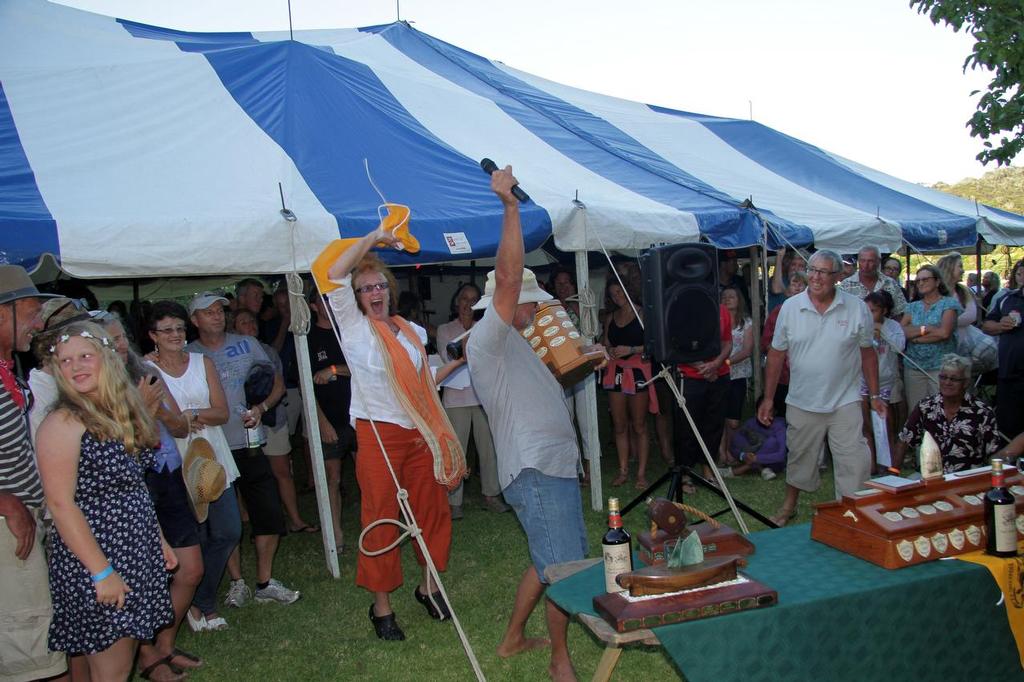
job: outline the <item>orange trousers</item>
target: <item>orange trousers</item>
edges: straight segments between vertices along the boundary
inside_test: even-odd
[[[409,492],[409,503],[437,570],[444,571],[447,565],[451,541],[451,516],[446,489],[435,480],[433,473],[433,456],[417,430],[404,428],[392,423],[376,422],[376,426],[400,485]],[[357,478],[361,493],[361,524],[363,528],[382,517],[405,521],[400,514],[395,485],[369,421],[360,419],[356,423],[358,449],[355,461]],[[372,592],[392,592],[403,583],[400,546],[372,558],[360,552],[357,561],[356,584]],[[389,545],[399,536],[399,528],[392,524],[379,525],[364,538],[364,545],[371,551]],[[425,562],[417,542],[412,540],[418,563],[422,566]]]

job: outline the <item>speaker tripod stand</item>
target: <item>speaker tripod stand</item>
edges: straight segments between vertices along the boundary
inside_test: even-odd
[[[669,470],[621,509],[623,517],[641,503],[646,501],[651,493],[668,482],[666,498],[674,502],[683,502],[682,484],[685,477],[726,501],[729,507],[710,515],[715,518],[731,510],[741,531],[746,535],[749,531],[738,510],[745,512],[772,529],[780,527],[761,513],[732,495],[719,473],[716,465],[687,407],[686,402],[679,389],[677,372],[662,364],[662,370],[652,378],[650,383],[659,379],[666,381],[696,438],[716,479],[712,481],[697,473],[693,467],[680,463],[680,453],[674,447],[674,464]]]

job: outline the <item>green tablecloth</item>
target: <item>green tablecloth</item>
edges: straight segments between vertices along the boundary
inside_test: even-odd
[[[884,569],[811,540],[809,524],[750,534],[757,553],[750,557],[746,573],[778,592],[779,604],[770,607],[654,629],[662,645],[689,682],[740,680],[776,682],[782,680],[964,680],[1003,675],[1008,679],[1024,679],[1020,661],[995,582],[983,567],[954,560],[937,561],[897,570]],[[603,569],[600,564],[550,586],[546,595],[570,614],[593,613],[592,598],[603,591]]]

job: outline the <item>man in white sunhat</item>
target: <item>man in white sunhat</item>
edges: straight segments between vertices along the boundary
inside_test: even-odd
[[[510,191],[517,183],[509,167],[491,174],[491,188],[503,203],[504,214],[495,270],[489,273],[483,297],[473,308],[487,311],[469,335],[466,353],[474,388],[488,416],[497,453],[498,477],[506,501],[512,506],[526,534],[532,563],[522,576],[507,629],[496,653],[503,658],[550,644],[546,639],[525,637],[524,626],[545,589],[544,570],[548,565],[585,558],[587,546],[576,467],[579,454],[574,427],[560,385],[519,332],[532,323],[538,302],[553,299],[538,286],[534,273],[524,267],[524,247],[517,200]],[[549,601],[545,607],[551,647],[550,676],[557,680],[576,680],[567,647],[568,615]]]
[[[42,329],[40,294],[24,269],[19,266],[3,265],[0,269],[0,630],[7,634],[18,633],[17,639],[0,635],[0,679],[16,682],[46,678],[62,674],[67,667],[64,653],[48,651],[47,639],[52,613],[47,566],[43,545],[42,512],[44,497],[29,435],[27,415],[31,405],[30,395],[25,384],[14,375],[13,352],[28,351],[33,335]]]
[[[285,389],[280,373],[274,373],[273,390],[263,403],[251,406],[246,403],[245,382],[253,366],[259,363],[272,367],[271,361],[257,340],[251,337],[226,333],[224,309],[227,299],[217,294],[206,292],[194,297],[188,307],[192,322],[199,330],[199,338],[185,346],[185,351],[207,355],[216,366],[228,403],[229,421],[222,427],[240,474],[234,485],[244,498],[249,514],[257,561],[255,601],[262,603],[271,602],[290,604],[299,599],[299,592],[288,588],[272,577],[273,564],[280,537],[286,531],[278,487],[268,459],[261,448],[266,439],[260,420],[284,395]],[[228,606],[241,607],[249,598],[251,593],[242,576],[239,550],[236,546],[228,562],[228,571],[231,581],[225,601]],[[246,430],[257,430],[260,444],[249,443]]]

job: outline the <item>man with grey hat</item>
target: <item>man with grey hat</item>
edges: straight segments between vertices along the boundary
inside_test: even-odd
[[[239,549],[235,548],[228,562],[228,571],[231,581],[225,601],[228,606],[241,607],[252,597],[259,603],[291,604],[301,597],[299,591],[289,588],[271,576],[280,537],[286,530],[277,483],[262,446],[267,441],[260,419],[284,396],[285,388],[280,373],[274,373],[272,392],[262,403],[248,406],[244,385],[251,370],[258,364],[274,367],[256,338],[226,333],[224,308],[228,299],[216,293],[206,292],[194,296],[187,308],[200,337],[185,347],[186,351],[200,353],[210,358],[216,367],[229,405],[229,420],[222,428],[240,473],[235,485],[245,500],[249,514],[257,561],[256,589],[254,596],[242,577]]]
[[[44,497],[28,430],[27,413],[31,406],[31,396],[26,386],[14,373],[13,353],[29,351],[33,335],[42,329],[41,311],[42,299],[50,296],[40,294],[24,269],[19,266],[3,265],[0,269],[0,517],[3,521],[0,525],[0,678],[15,682],[51,677],[63,673],[67,668],[64,654],[47,650],[47,637],[52,613],[46,560],[42,544],[42,510]]]
[[[517,182],[509,167],[491,174],[491,188],[503,203],[503,223],[495,270],[489,273],[484,295],[473,309],[486,309],[483,318],[474,325],[465,350],[473,385],[488,416],[497,454],[498,476],[506,502],[512,506],[526,534],[532,562],[521,578],[509,623],[497,653],[503,658],[548,644],[545,639],[527,639],[524,630],[527,620],[545,590],[544,568],[552,564],[585,558],[587,547],[576,467],[579,454],[575,431],[560,385],[519,332],[532,323],[538,303],[554,298],[539,287],[533,272],[524,268],[524,246],[517,200],[511,192]],[[545,604],[551,650],[550,675],[557,680],[576,680],[567,647],[568,616],[550,601]]]

